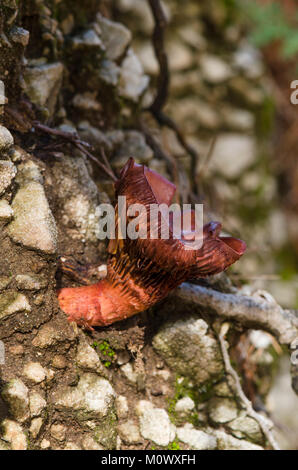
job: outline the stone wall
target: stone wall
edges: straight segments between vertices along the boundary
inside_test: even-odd
[[[97,206],[113,197],[112,184],[86,156],[66,142],[58,142],[28,125],[31,117],[61,131],[75,131],[98,152],[103,148],[116,172],[130,156],[170,177],[167,165],[148,144],[140,126],[143,118],[158,140],[179,162],[186,193],[189,189],[189,156],[180,148],[172,132],[160,128],[141,110],[152,97],[157,70],[149,41],[152,21],[144,2],[109,2],[89,0],[83,4],[79,1],[24,1],[4,0],[1,8],[2,24],[0,70],[9,109],[0,128],[0,242],[2,261],[0,267],[0,337],[5,347],[5,364],[0,366],[0,412],[1,428],[0,449],[211,449],[261,449],[267,445],[258,423],[240,406],[235,391],[228,384],[213,317],[204,311],[197,315],[181,302],[179,316],[168,302],[137,317],[95,332],[93,336],[69,324],[57,305],[55,276],[58,256],[70,256],[79,263],[105,263],[105,245],[96,238]],[[220,2],[203,3],[189,2],[181,15],[178,10],[178,2],[166,2],[171,21],[169,31],[170,66],[173,71],[168,113],[175,118],[202,157],[198,165],[207,197],[224,198],[227,210],[220,210],[229,231],[251,231],[234,213],[246,186],[248,195],[260,189],[261,205],[273,197],[273,183],[258,155],[263,141],[263,132],[258,133],[258,117],[266,107],[266,87],[262,62],[242,36],[241,28],[228,22]],[[270,379],[275,356],[270,340],[253,362],[264,366]],[[216,132],[217,139],[210,165],[203,164],[210,140]],[[224,275],[215,286],[232,289]],[[231,350],[240,338],[236,328],[231,337]],[[211,33],[212,29],[221,46],[219,54]],[[271,384],[268,379],[262,392],[265,396]],[[70,286],[70,279],[57,280]],[[223,30],[224,41],[217,35]]]

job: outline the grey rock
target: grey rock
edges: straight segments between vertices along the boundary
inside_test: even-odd
[[[115,87],[118,83],[119,78],[120,74],[120,69],[113,61],[106,59],[105,59],[101,61],[100,66],[97,73],[98,73],[99,78],[108,85],[114,86]]]
[[[246,438],[254,442],[259,443],[263,443],[263,436],[258,423],[252,418],[244,414],[240,416],[227,424],[227,428],[231,430],[232,434],[236,437],[241,438]]]
[[[162,326],[153,339],[153,345],[155,349],[178,374],[192,378],[197,385],[203,384],[204,382],[212,380],[221,376],[223,369],[222,359],[217,341],[214,337],[210,335],[208,325],[204,320],[193,317],[191,317],[173,322],[169,322]]]
[[[39,290],[47,286],[47,281],[33,274],[20,274],[15,277],[15,278],[17,285],[18,288],[24,290]]]
[[[171,41],[168,48],[169,64],[170,70],[175,72],[187,69],[192,66],[194,60],[194,56],[189,48],[178,41]]]
[[[7,317],[14,314],[23,312],[26,313],[31,313],[31,307],[27,299],[23,294],[19,294],[18,292],[11,291],[0,295],[0,319]]]
[[[17,44],[21,44],[24,48],[25,47],[28,45],[30,33],[25,29],[20,27],[14,26],[13,26],[9,32],[9,37],[11,41]]]
[[[5,419],[2,423],[3,434],[2,439],[10,443],[12,450],[27,450],[27,438],[25,433],[20,425],[14,421],[7,419]]]
[[[142,65],[135,53],[130,49],[127,54],[125,59],[123,60],[120,72],[119,90],[119,94],[124,97],[131,100],[136,102],[143,93],[147,87],[149,83],[149,78],[146,74],[145,76]]]
[[[109,382],[105,379],[101,378],[94,374],[89,373],[85,373],[81,375],[78,385],[75,387],[63,387],[55,391],[52,398],[52,402],[55,408],[76,413],[78,417],[83,420],[91,417],[104,418],[112,411],[114,405],[115,393]]]
[[[104,448],[94,439],[89,435],[87,436],[85,436],[82,441],[82,446],[84,450],[104,450]]]
[[[8,287],[12,280],[12,278],[7,276],[0,276],[0,291],[6,289],[4,288]]]
[[[24,383],[19,379],[14,379],[7,384],[4,388],[2,392],[2,396],[9,406],[10,411],[14,418],[19,421],[22,422],[29,418],[29,393],[28,389]]]
[[[46,407],[47,404],[45,399],[37,392],[32,390],[29,394],[29,401],[30,413],[32,417],[34,417],[39,416]]]
[[[13,163],[9,161],[4,160],[0,160],[0,195],[4,193],[11,185],[16,175],[17,171],[17,170]]]
[[[202,74],[205,80],[215,85],[226,81],[232,77],[233,73],[231,67],[224,61],[219,57],[207,54],[205,54],[201,57],[200,62]]]
[[[72,158],[65,155],[63,161],[55,162],[52,168],[53,179],[55,179],[55,184],[57,201],[59,205],[57,216],[64,226],[67,234],[70,238],[98,243],[98,235],[100,214],[98,210],[98,206],[100,202],[107,202],[105,193],[99,193],[98,188],[90,176],[86,161],[83,157]]]
[[[216,449],[217,445],[217,441],[214,436],[210,435],[203,431],[195,429],[192,424],[187,423],[182,427],[177,429],[177,435],[178,439],[188,445],[192,448],[196,450],[209,450]]]
[[[229,129],[238,131],[242,131],[244,132],[253,130],[255,122],[255,117],[253,113],[244,109],[241,109],[229,107],[226,107],[221,110],[221,114],[223,118],[224,123]]]
[[[122,56],[131,40],[132,36],[130,31],[123,25],[119,23],[110,20],[104,17],[98,13],[96,17],[96,21],[100,29],[101,37],[105,47],[106,57],[111,60],[115,60]]]
[[[71,326],[67,324],[67,329],[63,330],[48,324],[42,326],[37,334],[32,341],[32,345],[39,348],[43,349],[45,348],[49,348],[56,344],[60,342],[66,341],[73,341],[76,336],[76,334]]]
[[[152,13],[148,4],[146,0],[138,0],[137,2],[134,0],[118,0],[117,5],[121,10],[122,13],[127,15],[130,14],[136,16],[137,20],[135,23],[135,27],[144,34],[150,36],[154,27],[154,21],[153,23]],[[162,5],[168,19],[168,10],[167,5],[162,1]]]
[[[120,367],[120,369],[123,374],[127,379],[130,382],[136,385],[138,377],[131,363],[126,363]]]
[[[216,423],[226,423],[235,419],[238,415],[238,409],[236,404],[234,400],[227,398],[214,397],[208,402],[209,416],[212,421]]]
[[[79,50],[84,49],[90,50],[96,49],[94,50],[104,51],[105,47],[102,41],[94,30],[95,29],[88,29],[79,35],[72,38],[71,39],[71,44],[73,49],[75,50]]]
[[[154,51],[152,47],[152,45],[149,41],[144,43],[143,42],[139,45],[136,46],[136,52],[138,56],[146,74],[149,74],[154,76],[158,75],[159,70],[159,66],[155,56]],[[184,82],[184,87],[185,85],[185,80]]]
[[[32,419],[29,431],[31,435],[35,440],[39,434],[43,423],[43,419],[39,417]]]
[[[82,450],[81,447],[76,444],[77,443],[71,442],[67,442],[64,448],[64,450],[73,450],[77,451],[78,450]]]
[[[241,439],[237,439],[234,437],[228,434],[223,431],[218,430],[214,430],[212,433],[217,439],[217,449],[220,450],[265,450],[260,446],[252,443],[246,440]]]
[[[13,215],[13,211],[11,207],[8,202],[5,199],[1,199],[3,200],[0,200],[0,222],[6,222],[12,219]]]
[[[224,381],[217,384],[213,387],[213,391],[216,396],[220,397],[224,397],[233,398],[234,396],[233,392],[227,383],[227,382]]]
[[[25,90],[32,101],[39,106],[48,108],[50,115],[54,112],[56,103],[62,80],[64,67],[62,63],[56,62],[57,63],[45,64],[33,67],[28,67],[24,70]]]
[[[44,450],[49,449],[51,445],[50,441],[44,438],[41,442],[40,444],[40,448]]]
[[[116,408],[116,412],[117,416],[119,419],[127,417],[129,409],[128,406],[127,398],[126,397],[122,395],[118,395],[115,401]]]
[[[176,405],[175,406],[175,411],[179,413],[187,413],[193,410],[195,406],[195,404],[193,400],[190,397],[186,396],[177,401]]]
[[[78,347],[77,351],[76,360],[79,367],[96,372],[104,376],[106,372],[95,350],[81,337]]]
[[[5,441],[0,440],[0,451],[10,450],[8,449],[10,449],[9,445],[4,442]]]
[[[9,130],[5,127],[1,125],[0,126],[0,152],[5,152],[8,150],[13,146],[14,142],[13,137]]]
[[[43,368],[41,364],[37,362],[30,362],[26,364],[24,368],[23,373],[26,377],[26,378],[35,383],[40,383],[44,381],[47,375],[47,372],[45,368]]]
[[[158,408],[154,408],[151,402],[143,400],[138,403],[136,411],[139,416],[140,428],[141,435],[146,439],[150,440],[161,446],[166,446],[174,440],[176,432],[175,427],[171,422],[169,417],[167,413],[164,409]]]
[[[95,93],[87,92],[84,93],[75,95],[72,101],[73,106],[79,109],[86,111],[90,110],[95,111],[100,111],[101,109],[101,104],[97,101],[95,97]]]
[[[136,444],[142,442],[138,426],[131,420],[119,424],[118,427],[118,431],[121,438],[125,443],[130,444]]]
[[[12,204],[15,216],[13,221],[9,224],[8,231],[10,236],[15,242],[32,249],[50,254],[56,253],[57,245],[57,231],[55,221],[46,198],[43,186],[39,183],[33,181],[26,184],[18,190]]]
[[[60,423],[55,424],[57,423],[51,425],[50,432],[52,437],[60,442],[64,441],[65,440],[66,432],[66,426]]]
[[[27,160],[19,165],[18,168],[18,173],[16,178],[16,182],[21,186],[23,186],[28,183],[33,181],[42,184],[45,182],[38,166],[35,162],[31,160]],[[29,158],[29,154],[27,154],[28,156]]]
[[[256,141],[253,137],[240,134],[228,133],[219,135],[216,141],[212,156],[210,160],[210,171],[215,170],[219,172],[224,176],[228,178],[235,178],[240,176],[244,170],[253,164],[256,158]]]
[[[204,101],[197,98],[186,98],[179,100],[175,105],[175,112],[179,118],[180,122],[183,122],[183,128],[190,132],[196,132],[199,127],[205,128],[209,130],[215,130],[220,126],[221,122],[221,118],[217,110],[212,108],[209,104]]]
[[[124,133],[124,140],[122,144],[116,153],[115,157],[112,161],[113,166],[119,168],[118,162],[127,161],[128,158],[132,156],[138,163],[148,164],[153,157],[153,152],[151,148],[146,144],[144,136],[140,132],[136,131],[128,131]]]
[[[255,48],[247,42],[242,42],[237,50],[234,54],[234,65],[245,74],[246,77],[250,79],[259,79],[264,73],[264,65],[263,65],[260,51]]]

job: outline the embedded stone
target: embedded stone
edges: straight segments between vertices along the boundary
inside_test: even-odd
[[[13,291],[11,292],[7,292],[0,295],[0,320],[11,315],[22,312],[27,313],[31,313],[31,307],[25,295]]]
[[[90,436],[85,436],[82,441],[82,446],[84,450],[104,450],[104,448],[94,439]]]
[[[30,34],[29,31],[21,27],[13,26],[9,32],[9,36],[12,42],[19,44],[20,44],[24,47],[26,47],[28,45],[29,39]]]
[[[133,101],[137,101],[140,96],[145,90],[149,83],[149,78],[146,74],[145,76],[142,65],[138,58],[132,50],[129,50],[126,57],[123,62],[121,68],[120,72],[119,91],[120,95]]]
[[[13,146],[14,142],[13,137],[9,130],[5,127],[1,125],[0,126],[0,152],[5,152],[8,150]]]
[[[42,107],[46,106],[51,114],[54,112],[56,103],[62,80],[64,67],[62,63],[56,62],[57,63],[44,64],[31,67],[26,67],[24,71],[25,91],[33,102],[37,105]]]
[[[9,224],[8,229],[9,234],[13,241],[29,248],[46,253],[51,254],[56,253],[57,245],[57,231],[55,222],[46,197],[43,186],[39,183],[32,181],[19,189],[13,201],[12,206],[14,213],[14,220]]]
[[[4,160],[0,160],[0,195],[4,193],[11,185],[16,175],[17,171],[17,170],[13,163],[9,161]]]
[[[179,413],[187,413],[193,410],[195,406],[195,404],[193,400],[190,397],[186,396],[177,401],[176,405],[175,406],[175,411]]]
[[[129,409],[128,406],[127,398],[125,396],[121,395],[118,395],[115,402],[116,406],[116,411],[118,418],[126,418],[128,414]]]
[[[222,358],[218,344],[216,340],[209,330],[208,324],[202,319],[193,317],[189,317],[173,322],[169,322],[163,325],[153,339],[153,344],[154,348],[177,373],[183,376],[189,377],[197,384],[203,384],[204,382],[219,378],[222,374],[224,367],[222,362]]]
[[[66,426],[63,425],[59,423],[52,425],[50,431],[52,437],[57,440],[61,442],[65,440],[66,432]]]
[[[27,386],[18,378],[14,379],[5,386],[2,392],[2,396],[8,405],[11,413],[14,417],[16,419],[21,422],[25,421],[29,416],[29,392]]]
[[[45,380],[46,376],[47,376],[46,369],[44,369],[40,363],[36,362],[30,362],[25,365],[23,372],[26,377],[30,380],[36,383],[39,383]]]
[[[213,422],[218,423],[226,423],[233,420],[237,418],[238,414],[238,409],[236,404],[234,400],[227,398],[212,397],[208,404],[209,412],[209,416]]]
[[[213,84],[218,84],[223,82],[227,80],[233,76],[233,73],[231,67],[219,57],[208,54],[204,54],[201,58],[200,63],[203,77],[209,82]]]
[[[76,360],[79,367],[101,373],[106,372],[97,354],[94,348],[91,347],[86,341],[81,338],[78,346]]]
[[[81,375],[78,385],[75,387],[63,387],[54,392],[52,399],[53,406],[58,409],[75,411],[78,417],[86,417],[84,416],[103,418],[107,416],[114,406],[115,393],[109,382],[105,379],[91,373],[85,373]]]
[[[30,413],[32,417],[34,417],[39,416],[46,407],[47,404],[45,400],[38,392],[34,391],[33,391],[29,393],[29,401]]]
[[[5,199],[1,199],[3,200],[0,200],[0,222],[5,222],[11,220],[13,216],[13,210],[9,204]]]
[[[33,420],[32,418],[31,424],[29,430],[30,433],[34,439],[37,437],[41,429],[43,422],[42,418],[34,418]]]
[[[175,426],[171,422],[169,417],[167,413],[164,409],[158,408],[154,408],[151,402],[143,400],[138,403],[136,411],[139,416],[140,428],[141,435],[146,439],[150,440],[161,446],[166,446],[174,440],[176,432],[175,431]]]
[[[120,23],[115,22],[103,17],[99,12],[96,17],[96,21],[100,29],[101,34],[101,38],[104,44],[106,57],[111,60],[115,60],[119,58],[125,51],[132,38],[131,32],[125,26]]]
[[[260,446],[252,443],[246,440],[242,439],[238,439],[223,431],[218,430],[214,430],[212,434],[217,438],[217,449],[220,450],[265,450]]]
[[[179,440],[185,443],[195,450],[211,450],[216,449],[217,445],[217,441],[214,436],[210,435],[203,431],[195,429],[191,423],[187,423],[182,427],[177,429],[177,436]]]
[[[122,440],[128,444],[136,444],[142,442],[138,426],[131,420],[125,422],[120,424],[118,427],[118,431],[120,436]]]
[[[2,423],[3,434],[2,439],[10,443],[12,450],[27,450],[27,438],[22,428],[19,424],[14,421],[7,419],[5,419]]]

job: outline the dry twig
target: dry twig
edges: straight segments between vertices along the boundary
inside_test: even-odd
[[[152,36],[152,41],[155,55],[159,65],[159,73],[157,83],[157,93],[155,99],[148,109],[152,114],[160,125],[168,127],[174,131],[180,144],[191,157],[191,171],[194,176],[196,173],[196,168],[198,157],[196,150],[187,142],[181,130],[174,120],[165,114],[162,110],[166,103],[169,92],[170,74],[167,55],[165,49],[165,31],[167,24],[167,20],[163,9],[160,0],[147,0],[151,9],[155,24]],[[196,193],[196,177],[193,180],[193,189]]]
[[[268,420],[254,410],[251,403],[246,396],[243,391],[238,374],[232,366],[226,346],[224,336],[227,331],[226,328],[226,324],[223,324],[220,333],[218,334],[218,338],[220,345],[226,371],[228,375],[232,378],[234,383],[234,387],[240,400],[248,415],[249,416],[257,421],[263,433],[274,450],[281,450],[275,439],[272,433],[268,424]]]
[[[80,139],[78,135],[75,133],[68,132],[57,129],[52,128],[45,125],[37,121],[34,121],[33,124],[35,130],[61,138],[72,144],[89,158],[103,171],[114,181],[117,181],[117,178],[114,173],[111,167],[103,150],[101,151],[101,155],[105,163],[100,162],[87,148],[91,148],[90,144]]]
[[[210,309],[216,315],[224,319],[240,324],[244,327],[264,330],[276,337],[280,344],[290,345],[298,336],[298,316],[292,311],[282,309],[278,304],[265,301],[246,296],[220,292],[213,289],[198,285],[187,283],[182,283],[171,295],[190,303],[199,308]]]

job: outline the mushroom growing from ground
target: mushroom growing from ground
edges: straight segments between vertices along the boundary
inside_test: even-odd
[[[145,310],[166,296],[173,289],[186,280],[204,277],[221,272],[240,258],[246,250],[246,244],[237,238],[220,236],[221,226],[220,222],[211,222],[203,226],[201,238],[201,247],[197,249],[189,249],[189,240],[196,235],[197,228],[194,223],[194,211],[190,211],[191,227],[187,233],[182,231],[179,239],[173,235],[173,217],[167,221],[169,237],[165,239],[155,238],[121,239],[119,228],[116,224],[116,238],[111,240],[108,247],[109,257],[106,278],[93,285],[74,288],[63,288],[58,291],[58,298],[61,309],[67,314],[68,320],[90,329],[96,326],[106,326],[134,315]],[[146,216],[150,211],[150,207],[162,204],[170,205],[176,189],[175,185],[154,171],[142,165],[136,164],[131,157],[122,170],[119,178],[115,185],[116,197],[125,196],[128,207],[134,204],[142,204],[146,209]],[[150,234],[150,217],[145,218],[146,232]],[[115,205],[116,219],[118,219],[119,206]],[[160,228],[162,215],[158,219],[158,231]],[[129,216],[125,215],[128,221]]]

